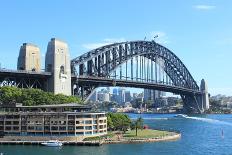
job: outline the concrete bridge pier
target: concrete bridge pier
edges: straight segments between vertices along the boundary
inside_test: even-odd
[[[209,99],[208,88],[206,83],[204,79],[202,79],[201,82],[200,88],[201,94],[196,94],[182,95],[182,97],[184,104],[183,103],[184,108],[183,109],[184,113],[204,113],[205,111],[209,109]]]
[[[200,89],[202,93],[201,98],[202,108],[204,111],[209,109],[209,99],[208,88],[206,83],[204,79],[202,79],[201,82]]]

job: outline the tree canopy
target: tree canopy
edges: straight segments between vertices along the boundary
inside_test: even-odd
[[[107,121],[108,129],[111,130],[116,130],[123,131],[125,132],[129,127],[130,129],[131,122],[130,117],[129,119],[128,115],[120,113],[107,113]]]
[[[15,87],[11,87],[8,86],[4,87],[0,87],[0,102],[5,103],[13,103],[11,102],[21,103],[26,106],[41,105],[57,104],[70,103],[80,103],[82,102],[81,99],[74,96],[68,96],[61,94],[56,94],[56,95],[50,92],[45,92],[39,89],[35,89],[31,88],[27,89],[23,89]]]

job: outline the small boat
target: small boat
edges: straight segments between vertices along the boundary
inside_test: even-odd
[[[41,145],[54,147],[58,147],[63,145],[62,142],[61,142],[57,140],[51,140],[41,143]]]
[[[187,118],[188,116],[189,115],[182,114],[178,114],[173,117],[182,118]]]

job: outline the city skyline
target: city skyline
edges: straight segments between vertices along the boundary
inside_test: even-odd
[[[232,82],[230,82],[230,75],[229,68],[232,64],[230,61],[232,46],[232,30],[231,32],[232,22],[229,20],[231,12],[230,7],[232,2],[224,1],[196,1],[188,2],[179,0],[172,2],[147,0],[142,3],[139,1],[129,1],[120,3],[120,1],[103,1],[99,2],[85,1],[86,2],[71,1],[68,3],[64,1],[58,1],[57,3],[41,1],[32,3],[13,1],[3,2],[0,12],[0,16],[2,20],[0,40],[2,44],[1,57],[0,59],[1,67],[9,69],[16,69],[17,65],[17,58],[21,44],[25,42],[36,44],[40,49],[42,57],[42,63],[45,58],[45,54],[47,43],[51,37],[57,37],[68,42],[71,58],[74,58],[94,48],[107,44],[130,40],[145,40],[150,40],[157,35],[156,41],[167,47],[179,57],[187,67],[194,78],[200,85],[200,81],[203,77],[208,82],[209,92],[213,95],[220,94],[231,95],[232,89]],[[92,9],[91,13],[87,11]],[[41,67],[44,68],[43,62]]]

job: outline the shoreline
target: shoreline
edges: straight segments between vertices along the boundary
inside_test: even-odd
[[[113,140],[105,140],[101,143],[106,144],[111,144],[126,143],[143,143],[154,142],[169,141],[175,141],[181,138],[181,134],[180,133],[176,133],[176,134],[168,136],[161,137],[145,138],[133,138],[129,139]]]
[[[72,140],[68,141],[61,140],[61,141],[64,145],[68,145],[85,146],[100,146],[103,144],[118,144],[122,143],[123,144],[142,143],[156,142],[169,141],[175,141],[181,138],[181,133],[176,133],[176,131],[173,135],[169,135],[160,137],[144,138],[135,138],[137,137],[129,138],[123,138],[119,140],[106,140],[108,139],[97,141],[99,140],[87,141],[76,141]],[[47,140],[25,140],[16,139],[12,140],[0,140],[0,145],[38,145]]]

